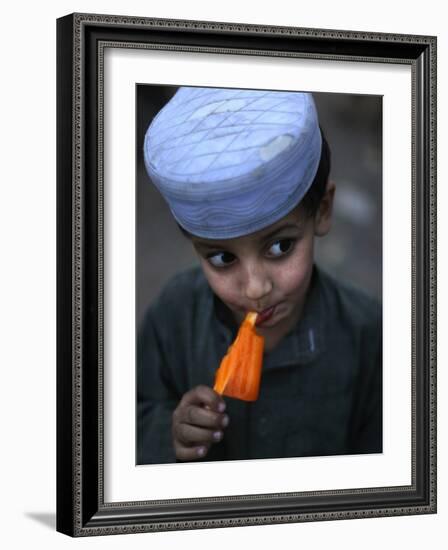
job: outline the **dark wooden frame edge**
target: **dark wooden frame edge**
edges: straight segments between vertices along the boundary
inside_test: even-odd
[[[436,37],[282,27],[85,14],[73,14],[57,20],[57,414],[57,531],[73,536],[80,536],[292,522],[373,517],[436,512]],[[102,45],[112,43],[122,48],[147,46],[166,49],[259,55],[306,57],[389,63],[404,63],[412,65],[413,95],[413,236],[412,280],[413,294],[413,481],[411,486],[307,493],[259,495],[164,501],[105,503],[103,495],[102,461],[102,161],[100,61]]]

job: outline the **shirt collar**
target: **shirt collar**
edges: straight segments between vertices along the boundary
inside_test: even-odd
[[[265,354],[263,368],[270,369],[309,363],[317,358],[325,349],[325,337],[326,329],[324,300],[321,277],[318,267],[314,266],[311,281],[302,316],[292,331],[285,336],[280,345],[271,352]],[[229,309],[218,297],[214,294],[214,306],[221,337],[230,345],[236,335],[238,328]]]

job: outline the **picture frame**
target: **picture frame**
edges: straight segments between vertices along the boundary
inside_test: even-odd
[[[57,530],[71,536],[82,536],[281,523],[436,513],[436,43],[436,37],[241,24],[85,14],[72,14],[57,20],[57,328]],[[317,490],[294,490],[259,491],[203,496],[185,495],[179,487],[179,496],[161,498],[150,484],[144,497],[108,500],[106,491],[111,471],[105,462],[108,390],[107,361],[110,351],[104,329],[108,316],[107,272],[105,268],[105,245],[112,231],[107,204],[107,182],[104,176],[107,115],[103,102],[110,92],[105,84],[109,68],[104,64],[107,49],[128,52],[188,53],[188,63],[206,53],[222,59],[261,59],[274,67],[282,61],[328,62],[336,73],[344,63],[355,66],[356,71],[372,66],[410,69],[409,96],[412,100],[408,123],[411,130],[409,180],[410,200],[406,207],[410,221],[409,326],[410,352],[405,366],[409,373],[409,473],[410,483],[369,486],[324,487]]]

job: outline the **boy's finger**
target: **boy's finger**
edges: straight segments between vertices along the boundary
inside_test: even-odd
[[[220,441],[223,437],[223,433],[222,430],[210,430],[184,423],[181,423],[174,427],[174,436],[176,440],[188,446],[208,444]]]
[[[193,406],[189,406],[184,409],[183,417],[182,420],[187,423],[190,424],[205,428],[222,428],[226,427],[228,423],[228,419],[227,415],[213,411],[213,410],[203,407]]]
[[[193,447],[183,446],[185,445],[175,444],[176,459],[183,461],[191,461],[198,460],[205,457],[208,452],[209,448],[208,446],[204,445],[197,446]]]
[[[213,389],[205,385],[201,385],[196,387],[192,390],[186,393],[182,398],[183,404],[198,404],[211,409],[218,412],[224,412],[226,406],[225,402],[221,396],[216,393]]]

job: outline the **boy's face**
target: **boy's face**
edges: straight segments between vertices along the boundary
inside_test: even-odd
[[[241,322],[248,311],[255,311],[259,313],[257,332],[265,337],[265,350],[271,351],[293,327],[300,318],[311,278],[314,256],[314,235],[323,236],[329,231],[334,191],[334,185],[329,183],[318,212],[315,217],[308,216],[300,206],[271,226],[249,235],[233,239],[213,240],[192,236],[191,240],[199,256],[204,273],[213,291],[231,310],[237,323]]]

